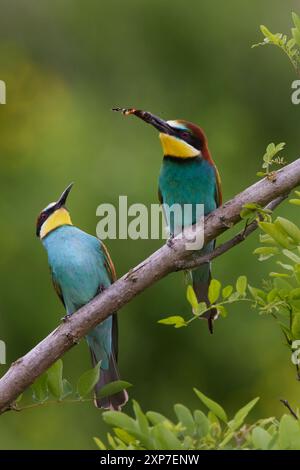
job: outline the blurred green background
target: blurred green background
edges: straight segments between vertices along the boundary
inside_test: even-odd
[[[129,203],[140,202],[148,205],[157,201],[157,177],[161,160],[161,151],[156,132],[136,119],[125,119],[111,112],[113,106],[133,106],[149,110],[167,119],[184,118],[199,124],[206,130],[212,153],[221,173],[225,201],[254,181],[266,146],[270,141],[289,143],[285,154],[290,161],[297,157],[300,108],[292,105],[290,98],[294,71],[282,53],[274,48],[251,49],[251,44],[262,40],[258,25],[266,24],[274,31],[290,31],[292,10],[299,12],[299,1],[265,0],[192,0],[185,2],[178,0],[132,0],[88,1],[70,0],[34,1],[0,0],[0,78],[7,83],[7,105],[0,106],[1,268],[1,303],[0,338],[6,341],[8,364],[26,352],[58,325],[63,309],[52,289],[44,250],[35,235],[35,219],[40,210],[58,197],[68,183],[76,183],[69,201],[73,223],[94,234],[97,221],[96,208],[102,202],[118,203],[118,195],[128,195]],[[178,330],[158,324],[159,319],[170,314],[189,314],[182,274],[170,276],[137,297],[120,312],[120,366],[123,378],[134,384],[130,394],[145,408],[172,414],[172,404],[180,402],[196,408],[198,402],[192,391],[193,385],[222,403],[231,413],[255,396],[262,396],[256,412],[258,417],[282,414],[279,397],[288,398],[292,404],[299,403],[299,388],[287,349],[277,328],[270,318],[261,317],[243,304],[231,308],[229,318],[219,321],[211,337],[202,321],[186,329]],[[0,447],[12,449],[94,449],[93,436],[104,436],[106,429],[99,411],[87,403],[57,405],[16,413],[10,412],[0,416]],[[214,262],[213,274],[224,283],[233,281],[239,274],[246,273],[251,284],[258,285],[270,268],[270,264],[258,262],[252,254],[259,235],[255,234],[250,240]],[[107,244],[120,276],[161,245],[161,241],[109,240]],[[87,345],[83,342],[64,357],[65,375],[72,383],[90,366]],[[295,219],[296,210],[286,204],[279,211]],[[0,365],[0,374],[8,368]]]

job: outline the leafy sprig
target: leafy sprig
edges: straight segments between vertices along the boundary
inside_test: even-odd
[[[273,45],[280,48],[287,56],[298,74],[300,73],[300,17],[296,13],[292,13],[292,17],[294,26],[291,30],[291,37],[289,37],[285,34],[279,33],[272,33],[266,26],[262,25],[260,27],[261,31],[264,36],[264,41],[254,45],[251,47],[255,47],[269,45]]]

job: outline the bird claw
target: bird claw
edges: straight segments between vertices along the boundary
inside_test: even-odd
[[[68,322],[70,319],[70,315],[67,314],[61,318],[60,321],[64,323]]]
[[[170,236],[167,241],[166,243],[169,248],[173,248],[174,244],[174,235],[170,235]]]

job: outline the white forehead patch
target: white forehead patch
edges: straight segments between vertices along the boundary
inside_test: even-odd
[[[188,130],[186,126],[182,123],[179,122],[175,120],[170,120],[166,122],[171,126],[171,127],[184,130]]]
[[[54,202],[50,203],[47,207],[44,208],[42,212],[46,211],[50,209],[56,205],[56,202]]]

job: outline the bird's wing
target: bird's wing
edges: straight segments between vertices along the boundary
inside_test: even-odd
[[[160,188],[158,188],[158,198],[161,205],[163,203],[163,199],[162,194]]]
[[[106,247],[102,241],[100,241],[101,247],[103,251],[105,261],[105,266],[109,275],[111,282],[112,283],[116,281],[117,279],[117,277],[114,265],[112,261],[109,253]]]
[[[216,166],[214,166],[216,178],[216,185],[215,198],[217,206],[218,207],[222,205],[222,196],[221,183],[221,179],[218,170]]]
[[[55,290],[57,294],[64,306],[66,308],[62,292],[61,288],[59,284],[56,280],[54,276],[53,272],[50,268],[51,274],[52,282]]]
[[[107,248],[106,248],[105,244],[101,241],[100,242],[104,254],[105,262],[105,266],[110,278],[112,284],[113,283],[117,280],[117,278],[115,268]],[[112,341],[113,349],[116,361],[118,361],[118,324],[117,313],[112,314]]]

